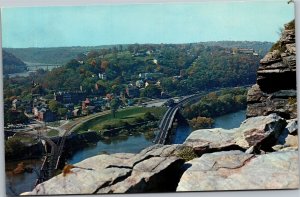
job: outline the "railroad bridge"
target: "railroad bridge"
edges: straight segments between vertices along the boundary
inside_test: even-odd
[[[176,115],[179,110],[183,105],[198,99],[203,95],[201,94],[196,94],[187,97],[181,100],[175,105],[171,107],[168,108],[163,117],[160,121],[159,126],[159,132],[154,141],[154,143],[159,144],[166,144],[168,138],[170,134],[170,131]]]
[[[47,137],[39,134],[39,131],[38,133],[38,137],[41,141],[44,147],[45,151],[42,161],[43,161],[40,169],[38,173],[38,177],[36,181],[35,186],[53,177],[55,172],[59,167],[63,161],[61,159],[65,142],[66,139],[69,132],[65,132],[63,136],[58,139],[56,143],[54,141]],[[17,134],[19,136],[27,136],[36,137],[36,134],[22,132]]]

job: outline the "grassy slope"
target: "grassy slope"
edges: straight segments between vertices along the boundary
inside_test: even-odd
[[[131,123],[137,118],[143,118],[145,113],[148,112],[152,113],[155,117],[159,118],[162,117],[166,109],[164,108],[153,108],[133,107],[135,108],[131,108],[117,111],[115,119],[112,115],[113,114],[110,114],[104,115],[88,121],[84,123],[74,131],[77,132],[81,132],[86,131],[89,129],[94,130],[98,130],[96,131],[103,129],[104,124],[105,125],[116,125],[120,124],[121,120],[123,122]]]

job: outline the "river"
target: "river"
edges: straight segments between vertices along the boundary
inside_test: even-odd
[[[213,128],[219,128],[230,129],[239,127],[242,121],[246,119],[246,113],[245,109],[240,111],[228,114],[218,117],[214,118],[214,123]],[[182,144],[192,131],[192,128],[188,125],[178,125],[176,129],[175,135],[174,135],[173,139],[173,143],[176,144]]]
[[[89,157],[90,157],[103,153],[110,153],[108,154],[124,152],[125,153],[137,153],[141,151],[143,149],[149,146],[153,145],[152,140],[147,140],[143,134],[139,134],[141,135],[137,135],[129,136],[129,137],[125,139],[119,138],[116,137],[109,142],[105,141],[98,141],[97,144],[76,152],[68,161],[68,163],[72,163],[73,164],[83,160]]]
[[[69,157],[68,163],[74,164],[83,160],[90,157],[103,153],[117,153],[121,152],[132,153],[138,153],[143,149],[153,144],[152,139],[148,139],[141,133],[136,135],[132,135],[125,138],[119,137],[115,137],[108,141],[100,141],[96,144],[78,151],[70,158]],[[8,195],[14,195],[13,191],[18,194],[23,192],[32,190],[37,177],[36,173],[26,173],[18,175],[12,175],[11,172],[16,166],[18,162],[6,162],[6,187]],[[239,127],[240,123],[245,119],[245,110],[221,116],[214,119],[215,121],[214,126],[215,128],[220,127],[228,129]],[[176,131],[173,143],[183,143],[188,135],[192,132],[192,128],[187,125],[177,125]],[[37,169],[40,167],[41,163],[39,160],[32,160],[28,161],[24,161],[25,165],[30,165]]]

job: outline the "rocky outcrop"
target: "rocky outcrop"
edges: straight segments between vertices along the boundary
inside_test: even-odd
[[[243,122],[239,128],[233,129],[228,130],[220,128],[210,129],[205,129],[197,130],[191,133],[184,143],[184,145],[192,147],[199,156],[203,154],[217,151],[228,150],[244,150],[248,149],[252,146],[267,151],[271,149],[271,147],[275,145],[279,137],[282,133],[287,123],[284,119],[279,116],[275,114],[271,114],[267,116],[253,117],[248,119]]]
[[[184,173],[177,187],[177,191],[205,191],[228,190],[275,189],[294,189],[299,187],[298,155],[298,151],[278,152],[256,156],[239,151],[229,151],[227,152],[221,152],[206,154],[189,162],[186,163],[189,167]]]
[[[260,61],[260,65],[257,72],[257,83],[249,90],[247,99],[248,103],[247,110],[247,117],[251,117],[265,115],[272,113],[276,113],[287,119],[292,119],[297,117],[296,90],[296,56],[295,33],[295,29],[290,29],[290,24],[287,24],[277,45],[277,49],[270,52]]]
[[[194,131],[187,139],[184,144],[192,147],[199,157],[185,163],[186,170],[181,178],[176,191],[204,191],[227,190],[275,189],[292,189],[299,188],[299,172],[297,115],[296,68],[296,52],[294,23],[292,22],[285,26],[285,28],[280,39],[274,46],[273,51],[268,53],[260,62],[260,66],[257,72],[257,82],[248,92],[247,119],[241,124],[239,128],[228,130],[219,128],[213,129],[206,129]]]
[[[231,190],[266,189],[287,189],[299,187],[298,162],[298,154],[297,126],[296,120],[286,120],[275,114],[271,114],[267,116],[252,117],[243,122],[239,128],[230,130],[220,129],[206,129],[194,131],[188,138],[183,145],[155,145],[142,150],[139,154],[121,153],[109,155],[102,154],[77,163],[70,173],[63,173],[35,187],[32,192],[23,193],[23,195],[45,195],[123,193],[167,192],[182,191]],[[196,158],[185,162],[179,155],[192,153],[188,151],[182,151],[188,148],[197,153]],[[271,154],[260,150],[273,151]]]
[[[110,155],[101,155],[89,158],[74,165],[81,168],[73,168],[71,173],[65,175],[61,174],[47,181],[36,186],[36,188],[31,192],[24,193],[24,195],[34,195],[85,194],[108,193],[150,192],[166,192],[175,191],[180,178],[183,172],[181,168],[184,162],[184,160],[176,156],[182,145],[170,145],[166,146],[156,145],[143,150],[138,154],[121,153]]]

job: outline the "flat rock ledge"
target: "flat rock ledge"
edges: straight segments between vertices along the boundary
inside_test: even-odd
[[[109,193],[121,193],[144,192],[166,192],[175,191],[180,178],[183,172],[181,169],[184,162],[184,160],[176,156],[177,152],[183,145],[154,145],[142,151],[138,154],[120,153],[109,155],[104,154],[86,159],[74,165],[79,167],[92,169],[92,170],[76,168],[73,168],[71,173],[64,176],[61,174],[51,179],[36,186],[33,191],[24,193],[20,195],[35,195],[86,194]]]
[[[285,120],[279,116],[275,114],[271,114],[267,116],[252,117],[246,120],[241,124],[239,128],[231,129],[228,130],[220,128],[208,129],[203,129],[197,130],[191,133],[184,143],[184,145],[188,146],[193,147],[194,151],[200,156],[205,153],[209,153],[218,151],[231,150],[246,150],[252,147],[255,149],[263,149],[268,150],[277,143],[279,137],[287,124]]]
[[[298,151],[277,152],[256,156],[239,151],[229,151],[225,152],[219,152],[202,155],[200,158],[193,159],[185,164],[188,168],[184,173],[179,182],[177,189],[178,192],[185,191],[205,191],[228,190],[242,190],[275,189],[294,189],[299,188]]]

